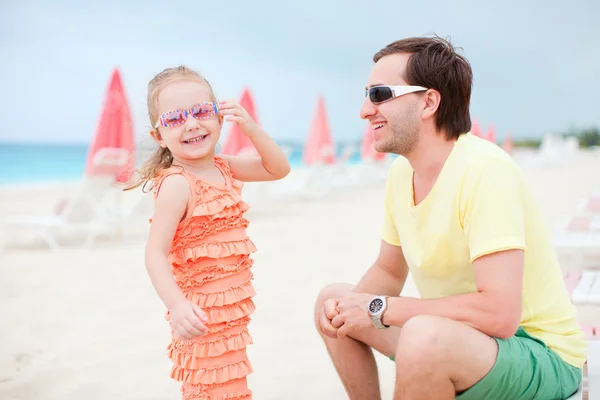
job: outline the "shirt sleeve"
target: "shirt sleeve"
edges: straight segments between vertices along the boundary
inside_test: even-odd
[[[381,229],[381,236],[383,240],[389,244],[397,246],[401,246],[401,244],[397,228],[394,217],[394,187],[393,181],[394,179],[393,171],[391,168],[388,176],[384,198],[384,214],[383,223]]]
[[[525,232],[523,180],[516,167],[501,159],[485,159],[470,168],[464,179],[461,194],[461,209],[464,232],[469,249],[471,262],[484,255],[511,249],[526,249],[526,237]]]

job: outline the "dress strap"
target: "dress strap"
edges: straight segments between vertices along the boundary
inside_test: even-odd
[[[215,155],[215,164],[219,169],[222,173],[225,179],[227,188],[241,196],[242,190],[244,186],[243,182],[238,180],[234,177],[230,167],[229,162],[225,159],[219,156]]]
[[[177,166],[173,166],[169,168],[162,171],[155,179],[152,191],[154,199],[156,199],[160,190],[162,184],[166,178],[172,175],[181,175],[185,177],[188,181],[190,190],[187,208],[184,218],[191,214],[195,205],[195,179],[189,174],[185,171],[183,167]]]
[[[227,188],[230,189],[232,188],[233,178],[233,176],[228,162],[223,158],[219,156],[215,155],[214,159],[215,161],[215,165],[221,172],[224,178]]]

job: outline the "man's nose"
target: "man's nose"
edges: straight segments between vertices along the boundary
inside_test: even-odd
[[[367,119],[372,116],[376,114],[376,108],[375,106],[371,101],[368,96],[366,96],[361,107],[360,112],[360,117],[363,119]]]

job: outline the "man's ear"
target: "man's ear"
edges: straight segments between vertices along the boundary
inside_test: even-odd
[[[166,144],[162,138],[162,137],[159,131],[157,129],[155,130],[151,130],[149,133],[152,138],[158,143],[160,147],[165,148],[167,147]]]
[[[438,109],[441,101],[441,95],[438,91],[433,89],[430,89],[425,92],[424,97],[424,107],[422,115],[424,119],[430,118],[434,116]]]

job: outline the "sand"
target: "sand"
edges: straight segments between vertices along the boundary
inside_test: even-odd
[[[168,378],[169,364],[165,350],[169,340],[169,329],[164,317],[164,307],[156,296],[145,271],[143,254],[146,226],[141,218],[133,231],[129,225],[122,241],[100,240],[88,249],[70,246],[53,253],[42,246],[9,248],[0,253],[0,305],[2,354],[0,358],[0,398],[4,400],[93,400],[97,399],[158,400],[179,398],[179,384]],[[273,208],[257,206],[249,215],[252,223],[248,231],[259,249],[255,256],[256,311],[250,328],[255,343],[248,350],[255,371],[248,379],[256,399],[343,399],[347,397],[312,323],[313,302],[321,287],[333,281],[356,282],[374,260],[378,250],[383,184],[379,180],[369,185],[341,190],[312,200],[291,201]],[[551,225],[572,212],[579,200],[599,187],[600,158],[596,155],[581,154],[559,163],[542,163],[532,154],[522,154],[518,159]],[[75,188],[72,183],[45,187],[0,188],[0,219],[27,213],[44,214],[52,210],[57,200]],[[378,354],[384,398],[392,398],[394,365]],[[599,324],[597,309],[581,309],[581,319]],[[414,285],[409,278],[404,294],[417,295]],[[135,204],[135,195],[130,193],[123,202],[128,206]],[[565,269],[577,267],[564,264]]]

